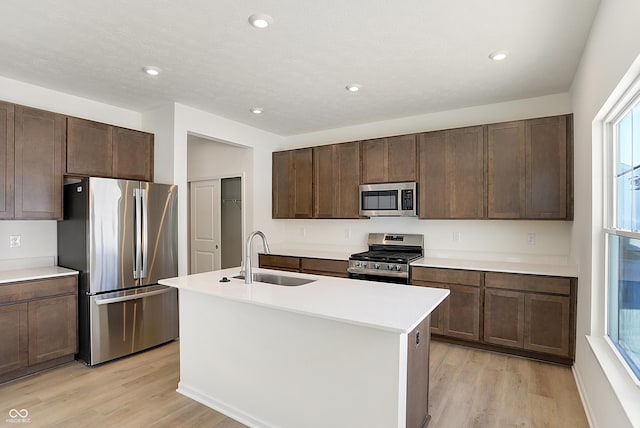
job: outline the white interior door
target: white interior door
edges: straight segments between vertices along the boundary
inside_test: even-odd
[[[191,182],[190,191],[190,208],[191,213],[190,232],[190,258],[191,262],[190,273],[193,274],[215,270],[219,270],[221,265],[220,250],[220,180],[197,181]]]

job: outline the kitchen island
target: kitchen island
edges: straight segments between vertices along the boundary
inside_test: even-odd
[[[428,375],[429,315],[449,294],[449,290],[407,286],[257,269],[253,271],[312,279],[311,283],[298,286],[284,286],[255,282],[250,285],[232,277],[238,274],[238,268],[162,280],[161,284],[178,288],[180,311],[180,380],[177,391],[246,424],[255,427],[421,427],[428,419]]]

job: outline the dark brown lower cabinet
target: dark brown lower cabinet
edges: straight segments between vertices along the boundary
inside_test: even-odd
[[[77,350],[77,277],[72,275],[61,277],[11,283],[0,285],[0,361],[0,383],[66,362],[72,361]]]
[[[341,277],[348,278],[348,261],[344,260],[339,260],[316,258],[297,257],[268,254],[259,254],[259,267],[262,268],[305,273],[328,276]]]
[[[416,267],[412,268],[412,285],[450,289],[450,294],[432,314],[431,333],[434,334],[474,341],[480,340],[480,319],[482,272],[450,269]]]
[[[497,273],[490,272],[485,275],[484,342],[573,359],[575,348],[575,280],[571,278],[550,277],[544,276]]]
[[[406,428],[421,428],[426,426],[430,418],[428,411],[429,373],[430,324],[430,318],[428,315],[408,336],[407,373],[407,391]]]
[[[0,348],[0,375],[27,367],[28,363],[28,332],[27,303],[22,303],[3,306],[0,306],[0,342],[2,345]]]
[[[339,277],[347,278],[348,274],[347,270],[348,266],[348,261],[344,260],[319,259],[315,258],[301,258],[301,272],[319,275]]]

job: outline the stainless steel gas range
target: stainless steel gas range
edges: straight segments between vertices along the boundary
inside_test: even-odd
[[[414,234],[369,233],[368,238],[368,251],[350,255],[348,271],[350,278],[389,282],[401,284],[410,284],[410,263],[423,256],[424,235]]]

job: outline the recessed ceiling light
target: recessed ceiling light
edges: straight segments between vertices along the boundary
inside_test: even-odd
[[[344,88],[350,92],[357,92],[363,87],[359,84],[349,84]]]
[[[264,14],[252,14],[248,19],[249,23],[256,28],[263,29],[269,27],[273,23],[273,19],[271,16]]]
[[[160,69],[156,67],[152,66],[145,66],[144,68],[143,66],[143,71],[147,74],[151,76],[156,76],[160,73]]]
[[[251,113],[256,114],[258,115],[263,113],[263,109],[258,107],[253,107],[255,108],[251,108],[250,111]]]
[[[498,51],[491,53],[489,56],[489,58],[495,61],[501,61],[507,58],[508,54],[508,52],[504,51]]]

